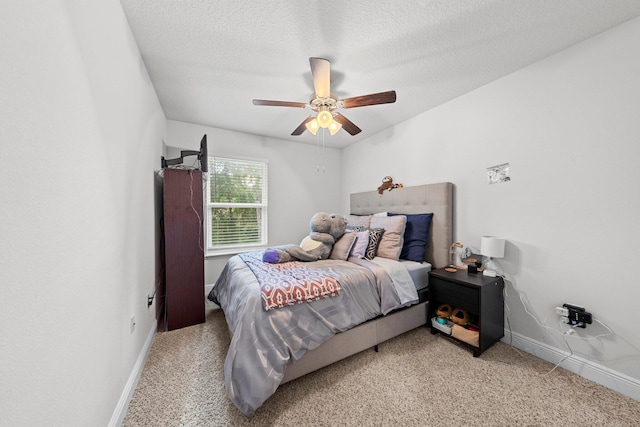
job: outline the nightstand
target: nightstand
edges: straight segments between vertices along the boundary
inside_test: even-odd
[[[455,338],[450,332],[451,328],[431,324],[431,334],[439,333],[446,335],[471,349],[475,358],[504,336],[504,303],[503,296],[504,282],[501,277],[487,277],[479,273],[468,273],[466,269],[458,269],[454,272],[449,272],[442,268],[429,272],[429,303],[428,313],[429,323],[437,316],[436,311],[441,304],[448,304],[452,307],[466,310],[474,319],[473,324],[478,327],[477,345],[471,344],[472,340]],[[473,333],[465,330],[465,334]],[[462,330],[458,327],[458,331]]]

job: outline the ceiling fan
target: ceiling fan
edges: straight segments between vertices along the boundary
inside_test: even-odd
[[[330,90],[330,63],[327,59],[313,57],[309,58],[314,88],[315,92],[311,96],[308,103],[254,99],[252,104],[262,106],[273,106],[303,108],[308,107],[316,113],[308,117],[293,131],[291,135],[301,135],[306,129],[315,135],[319,128],[327,128],[332,136],[342,128],[350,134],[355,135],[361,132],[360,128],[336,110],[373,105],[392,103],[396,102],[396,94],[395,90],[341,99],[338,99]]]

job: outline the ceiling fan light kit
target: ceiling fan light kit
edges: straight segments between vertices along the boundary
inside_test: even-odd
[[[333,119],[333,115],[330,113],[325,111],[320,113],[315,117],[311,115],[311,120],[305,121],[305,126],[308,131],[314,135],[316,135],[319,128],[327,128],[331,135],[335,135],[342,127],[342,125]],[[293,132],[294,136],[296,131]]]
[[[318,123],[319,126],[323,128],[328,128],[330,124],[333,120],[333,117],[331,113],[325,109],[323,109],[317,114],[316,119]]]
[[[339,123],[333,120],[332,121],[331,123],[330,123],[328,128],[330,133],[332,136],[336,134],[342,127],[343,126]]]
[[[305,123],[305,127],[306,127],[308,131],[314,135],[316,135],[317,132],[319,127],[317,120],[312,115],[311,120],[310,120]],[[296,130],[292,135],[296,135],[295,134]]]
[[[308,104],[296,102],[254,99],[252,104],[260,106],[275,106],[299,108],[307,107],[316,112],[315,116],[309,116],[293,131],[291,135],[301,135],[306,129],[315,136],[319,128],[328,129],[331,135],[335,135],[342,128],[351,135],[355,135],[361,132],[360,128],[343,115],[335,111],[340,108],[345,109],[373,105],[392,103],[396,102],[396,91],[390,91],[360,96],[339,100],[330,90],[330,63],[327,59],[311,57],[309,58],[315,93],[314,91]]]

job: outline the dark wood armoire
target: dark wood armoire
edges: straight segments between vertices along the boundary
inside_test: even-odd
[[[205,318],[204,306],[205,302],[204,291],[204,239],[203,216],[203,188],[202,171],[193,169],[165,168],[163,172],[163,233],[162,246],[164,270],[164,283],[161,287],[158,302],[162,304],[158,321],[159,330],[168,331],[204,322]]]

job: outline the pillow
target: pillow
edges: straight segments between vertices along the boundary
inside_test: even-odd
[[[360,226],[367,230],[370,227],[371,215],[362,215],[364,216],[356,215],[344,215],[347,220],[347,227],[353,228],[354,227]]]
[[[425,213],[423,214],[408,214],[404,215],[407,219],[404,236],[404,242],[402,250],[399,258],[423,263],[424,259],[426,247],[429,241],[430,224],[434,213]],[[390,217],[398,214],[389,213]]]
[[[366,259],[371,260],[376,257],[378,247],[380,243],[381,238],[385,231],[383,228],[375,228],[369,230],[369,238],[367,246],[364,257]]]
[[[388,212],[384,211],[386,212],[382,212],[373,214],[373,216],[380,217],[384,217],[388,216]]]
[[[354,232],[345,233],[333,246],[332,250],[329,256],[329,259],[340,260],[346,261],[352,248],[358,234],[354,231]]]
[[[380,241],[377,251],[377,256],[398,261],[403,247],[405,230],[407,218],[403,215],[397,215],[395,216],[384,216],[386,217],[376,216],[372,217],[371,222],[371,228],[382,228],[385,230]]]
[[[349,255],[356,258],[364,258],[365,253],[368,245],[369,237],[369,230],[365,230],[356,232],[356,239],[353,245]]]

